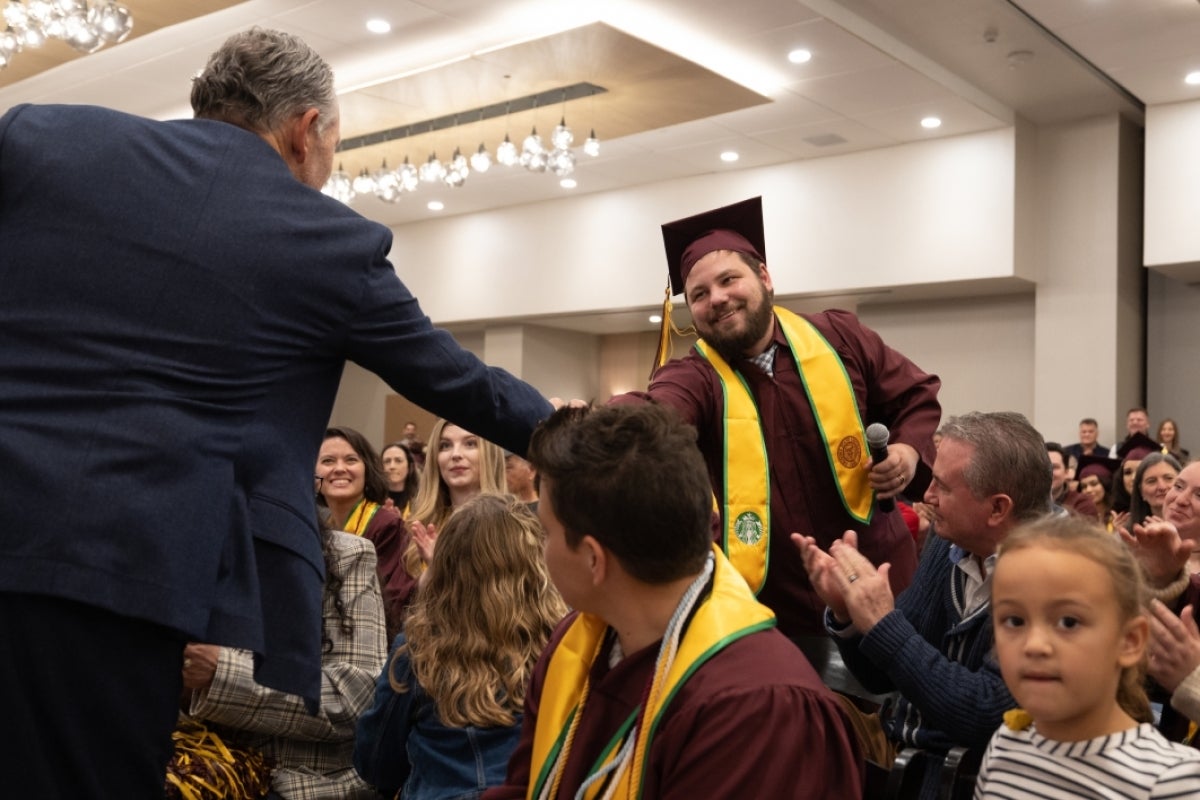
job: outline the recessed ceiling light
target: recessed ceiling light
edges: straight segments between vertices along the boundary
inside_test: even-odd
[[[657,314],[649,315],[649,322],[655,324],[661,324],[662,320],[662,316]]]
[[[736,162],[740,156],[736,151],[725,151],[720,154],[720,159],[725,162],[729,163]]]
[[[930,129],[936,129],[942,125],[942,120],[937,117],[930,116],[922,119],[920,124],[923,128]]]
[[[806,49],[795,49],[788,53],[788,60],[794,64],[801,64],[806,63],[812,59],[812,53]]]
[[[440,211],[444,209],[444,204],[440,201],[434,200],[427,203],[427,208],[432,211]]]
[[[1195,71],[1188,73],[1185,77],[1185,83],[1192,85],[1200,85],[1200,71]]]
[[[577,181],[572,178],[563,178],[560,182],[560,186],[565,189],[574,189],[577,185]]]
[[[391,27],[390,23],[382,19],[377,18],[367,20],[366,27],[369,32],[382,35],[391,31]]]

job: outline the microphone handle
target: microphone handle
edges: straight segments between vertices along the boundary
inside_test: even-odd
[[[881,447],[877,448],[873,447],[869,449],[870,455],[874,464],[878,464],[887,458],[888,450],[886,443]],[[877,506],[878,510],[884,513],[889,513],[895,510],[895,503],[893,498],[881,498],[877,500]]]

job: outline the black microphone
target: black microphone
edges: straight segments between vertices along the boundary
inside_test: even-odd
[[[877,465],[886,459],[888,455],[888,443],[890,436],[888,428],[880,423],[872,423],[867,428],[865,432],[868,448],[873,463]],[[877,501],[877,506],[880,511],[886,513],[894,511],[895,505],[893,498],[882,498]]]

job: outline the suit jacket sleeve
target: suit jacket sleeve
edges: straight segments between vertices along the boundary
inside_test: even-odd
[[[386,237],[367,270],[356,309],[346,335],[346,357],[381,376],[391,387],[413,402],[511,451],[525,454],[533,428],[554,409],[536,389],[502,369],[488,366],[459,345],[449,333],[435,327],[397,275],[385,255],[391,237]]]

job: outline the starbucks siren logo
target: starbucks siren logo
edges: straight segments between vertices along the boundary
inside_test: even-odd
[[[734,523],[734,532],[739,541],[747,545],[755,545],[763,538],[763,525],[760,517],[754,511],[745,511],[738,516]]]

